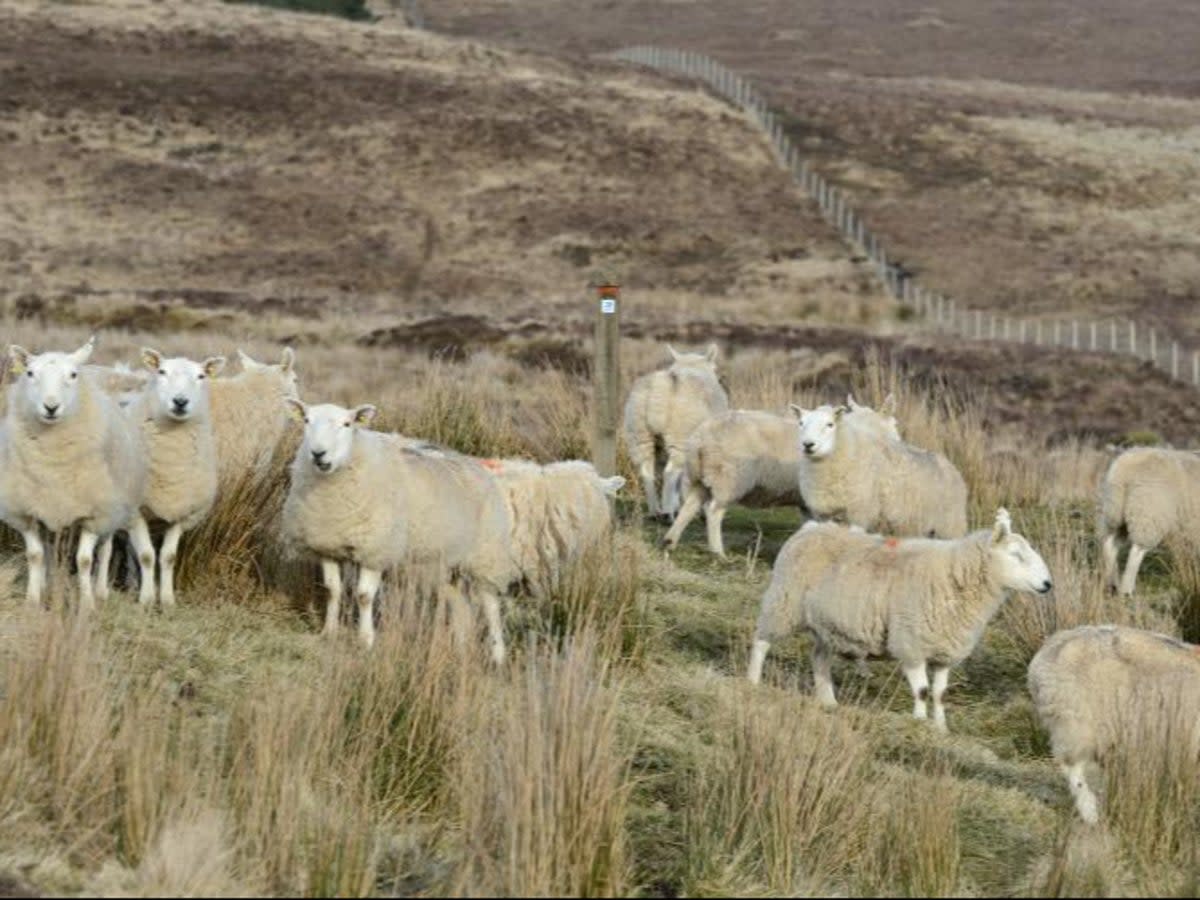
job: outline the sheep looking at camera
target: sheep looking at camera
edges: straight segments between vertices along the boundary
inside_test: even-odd
[[[0,518],[23,535],[29,572],[26,599],[30,605],[41,605],[46,581],[46,555],[38,523],[56,533],[77,525],[81,527],[77,555],[80,609],[89,610],[108,595],[107,580],[92,581],[98,545],[102,555],[110,551],[112,534],[129,523],[136,514],[146,480],[146,456],[137,431],[131,427],[115,401],[98,387],[83,369],[93,353],[95,338],[71,354],[54,352],[35,355],[16,345],[9,348],[9,374],[16,379],[8,389],[7,410],[0,434]]]
[[[164,521],[168,524],[158,561],[161,571],[159,596],[164,607],[175,605],[174,565],[181,536],[199,524],[212,508],[218,490],[218,465],[210,412],[210,385],[226,363],[223,357],[209,358],[200,364],[185,358],[169,359],[151,348],[142,349],[143,366],[152,373],[150,385],[126,411],[135,427],[140,428],[148,462],[148,477],[138,513],[128,527],[141,572],[139,603],[150,606],[155,601],[155,554],[147,519]],[[106,565],[99,574],[107,580]]]
[[[624,438],[628,452],[641,480],[650,517],[674,516],[680,507],[686,442],[695,429],[706,420],[728,410],[728,398],[717,377],[718,349],[714,343],[705,354],[679,353],[669,346],[672,362],[669,368],[644,375],[634,382],[624,408]],[[657,461],[660,452],[666,458],[662,476],[661,499],[656,485]]]
[[[799,487],[804,503],[815,518],[835,520],[890,535],[959,538],[967,532],[967,487],[958,470],[942,455],[913,447],[876,429],[857,427],[854,414],[844,407],[823,406],[810,410],[792,407],[799,416]]]
[[[385,570],[402,566],[415,583],[434,593],[460,578],[469,599],[481,603],[490,629],[493,661],[501,664],[506,656],[499,597],[516,578],[505,499],[494,477],[477,461],[450,451],[427,448],[403,437],[367,430],[377,411],[370,404],[351,410],[333,405],[310,406],[289,399],[292,414],[304,424],[304,437],[291,467],[292,481],[282,514],[285,537],[319,557],[329,597],[325,626],[326,634],[337,631],[342,590],[341,563],[358,564],[357,594],[360,639],[369,647],[374,641],[373,607]]]

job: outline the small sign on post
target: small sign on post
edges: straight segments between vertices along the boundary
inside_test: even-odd
[[[592,462],[602,477],[611,477],[617,473],[617,430],[620,411],[620,376],[619,353],[620,318],[620,286],[609,278],[595,286],[598,301],[595,329],[595,351],[593,369],[594,391],[593,399],[594,421]]]

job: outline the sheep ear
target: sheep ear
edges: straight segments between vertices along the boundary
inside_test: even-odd
[[[354,423],[358,426],[362,427],[369,426],[374,420],[377,414],[377,408],[369,404],[357,407],[354,411]]]
[[[96,345],[97,339],[95,335],[92,335],[87,342],[72,354],[72,360],[77,365],[82,365],[88,362],[91,357]]]
[[[708,345],[706,352],[706,358],[709,363],[715,363],[718,361],[720,354],[720,348],[715,342]]]
[[[835,421],[840,421],[842,417],[850,411],[848,407],[844,406],[841,406],[836,409],[834,413],[834,417]]]
[[[220,373],[224,368],[226,364],[226,357],[212,357],[205,360],[202,364],[204,372],[207,377],[214,377]]]
[[[809,411],[798,405],[790,402],[789,406],[789,410],[793,413],[797,420],[802,420]]]
[[[300,424],[305,424],[307,419],[307,408],[303,402],[293,398],[283,398],[287,408],[289,418]]]
[[[1011,517],[1007,509],[1000,507],[997,512],[992,537],[993,543],[998,543],[1008,537],[1012,532],[1012,528]]]
[[[141,360],[144,367],[152,371],[157,372],[161,367],[163,358],[161,353],[151,348],[143,347],[141,350]]]
[[[672,360],[677,362],[680,358],[680,355],[671,345],[667,344],[668,350],[672,358]]]
[[[254,371],[263,368],[263,365],[255,360],[239,348],[237,352],[241,366],[244,371]]]
[[[614,476],[603,480],[602,479],[604,492],[610,496],[614,496],[626,485],[626,479],[621,476]]]
[[[880,407],[880,412],[886,416],[894,416],[896,409],[896,399],[894,393],[889,393],[884,399]]]
[[[31,353],[22,347],[14,344],[9,346],[10,373],[15,376],[23,374],[29,369],[31,361],[33,357]]]
[[[855,399],[853,393],[848,393],[846,406],[847,405],[849,409],[853,411],[861,408]]]
[[[285,373],[289,373],[293,370],[295,359],[295,351],[290,347],[285,347],[283,351],[281,362],[281,370]]]

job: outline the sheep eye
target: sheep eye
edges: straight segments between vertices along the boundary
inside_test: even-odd
[[[78,373],[77,371],[71,373],[71,378],[73,379],[77,379],[78,377]]]
[[[351,427],[352,422],[347,421],[346,423],[345,421],[343,427],[347,428]]]
[[[202,373],[198,375],[198,380],[203,380],[207,377]]]
[[[158,375],[164,376],[167,374],[165,369],[160,368],[158,371]]]
[[[35,378],[34,374],[32,370],[31,370],[27,372],[27,377],[31,379]]]

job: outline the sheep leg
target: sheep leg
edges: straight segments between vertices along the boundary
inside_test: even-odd
[[[374,601],[382,580],[382,572],[362,566],[360,570],[357,585],[357,602],[359,613],[359,637],[364,646],[369,649],[373,646],[375,639],[374,614]]]
[[[1097,798],[1088,786],[1085,775],[1086,762],[1078,762],[1073,764],[1063,764],[1062,770],[1066,778],[1080,816],[1087,825],[1096,825],[1099,820],[1099,808]]]
[[[84,527],[81,531],[76,556],[77,572],[80,596],[80,611],[86,613],[95,610],[95,599],[93,585],[93,566],[96,547],[100,536]]]
[[[338,630],[340,617],[340,606],[343,593],[343,586],[340,563],[336,560],[322,559],[321,563],[323,582],[329,594],[325,615],[323,634],[327,636],[335,636]]]
[[[681,499],[681,484],[685,462],[682,450],[674,449],[669,449],[663,475],[661,511],[666,516],[674,518],[679,511]]]
[[[499,598],[496,594],[489,590],[483,593],[482,604],[488,627],[491,646],[491,655],[493,663],[497,666],[503,666],[507,660],[507,653]]]
[[[143,606],[152,606],[156,599],[156,580],[155,575],[156,553],[145,518],[139,515],[134,520],[129,531],[130,540],[136,553],[140,574],[139,604]]]
[[[26,605],[30,607],[41,607],[46,578],[45,548],[39,533],[37,523],[33,522],[21,533],[24,538],[28,571],[28,581],[26,597]]]
[[[904,668],[904,673],[910,684],[914,699],[914,718],[923,721],[928,720],[928,711],[927,706],[930,686],[926,664],[923,661],[913,666]]]
[[[939,731],[946,732],[947,728],[943,699],[948,687],[950,669],[946,667],[934,667],[932,671],[932,685],[933,719],[935,728]]]
[[[97,558],[97,569],[95,583],[95,592],[96,600],[101,603],[107,602],[110,596],[110,567],[112,556],[114,535],[110,534],[100,543]]]
[[[452,583],[445,586],[442,591],[447,607],[447,611],[453,645],[458,650],[464,650],[470,646],[474,636],[474,618],[469,604],[460,587]]]
[[[813,649],[812,661],[814,682],[814,694],[821,706],[827,709],[832,709],[838,707],[832,675],[833,656],[823,644],[817,644]]]
[[[663,539],[663,545],[669,550],[674,549],[677,545],[687,527],[699,513],[704,504],[702,489],[694,485],[690,490],[674,522]]]
[[[1121,596],[1129,597],[1133,595],[1139,570],[1147,551],[1134,542],[1130,548],[1125,570],[1120,589]]]
[[[727,509],[714,497],[705,505],[705,511],[709,550],[722,559],[726,558],[723,542],[722,529],[722,523]]]
[[[760,639],[756,639],[753,646],[751,656],[748,673],[748,678],[751,684],[758,685],[761,681],[764,664],[771,645],[769,641]]]
[[[165,534],[159,558],[159,564],[161,572],[161,582],[160,597],[163,607],[175,606],[174,575],[174,566],[177,555],[178,547],[183,531],[183,526],[177,523],[170,526]]]
[[[1119,570],[1118,559],[1119,549],[1117,536],[1114,532],[1106,535],[1102,543],[1102,549],[1103,565],[1105,581],[1114,592],[1118,590],[1118,580]]]
[[[639,476],[642,482],[643,492],[646,499],[648,516],[656,519],[660,513],[655,477],[656,473],[655,455],[652,447],[649,453],[643,459],[638,467]]]

